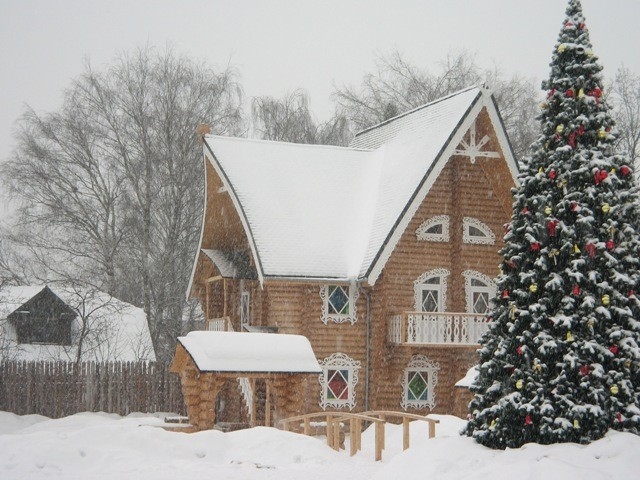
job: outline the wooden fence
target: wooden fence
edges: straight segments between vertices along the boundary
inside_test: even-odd
[[[0,410],[12,412],[20,415],[31,414],[39,414],[54,418],[58,418],[80,412],[89,411],[101,411],[126,415],[132,412],[172,412],[184,415],[185,409],[178,375],[169,373],[169,365],[152,362],[148,363],[132,362],[84,362],[80,364],[65,362],[52,362],[2,361],[0,365]]]

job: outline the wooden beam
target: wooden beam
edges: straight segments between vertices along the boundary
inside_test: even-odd
[[[220,275],[216,276],[210,277],[206,279],[206,283],[210,283],[217,282],[217,281],[224,280],[222,276]]]

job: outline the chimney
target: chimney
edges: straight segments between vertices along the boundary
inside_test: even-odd
[[[207,124],[201,124],[197,127],[196,132],[198,136],[198,141],[201,146],[203,145],[204,141],[204,136],[211,133],[211,127]]]

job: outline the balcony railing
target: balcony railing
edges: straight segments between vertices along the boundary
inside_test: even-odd
[[[219,318],[207,319],[206,328],[209,331],[228,331],[230,332],[234,330],[229,317],[223,317]]]
[[[390,343],[399,344],[405,343],[414,344],[423,344],[475,345],[490,326],[487,316],[483,314],[430,312],[406,312],[402,314],[391,317],[388,326],[388,339]]]

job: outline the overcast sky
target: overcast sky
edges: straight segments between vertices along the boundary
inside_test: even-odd
[[[39,112],[55,110],[60,104],[62,90],[82,71],[85,58],[98,68],[109,63],[117,53],[148,45],[164,48],[169,45],[179,52],[221,68],[231,64],[238,68],[246,97],[262,95],[280,96],[301,86],[310,93],[312,109],[320,121],[332,113],[329,97],[335,86],[359,83],[365,73],[373,71],[376,57],[397,50],[414,64],[430,69],[449,52],[465,49],[475,52],[480,63],[489,67],[495,63],[508,73],[518,73],[541,79],[547,76],[550,56],[564,16],[567,0],[199,0],[107,0],[0,0],[0,159],[6,158],[13,146],[12,131],[16,119],[27,103]],[[582,0],[595,51],[605,68],[605,75],[610,76],[623,64],[636,73],[640,72],[639,34],[640,0]]]

